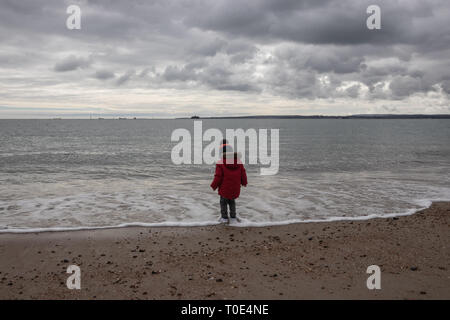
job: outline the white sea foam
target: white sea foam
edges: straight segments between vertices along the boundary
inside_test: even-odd
[[[411,215],[418,211],[428,208],[433,202],[440,201],[450,201],[450,197],[447,198],[423,199],[412,201],[418,206],[401,212],[396,212],[380,214],[372,214],[356,216],[334,216],[318,219],[295,219],[264,221],[253,221],[248,218],[240,217],[241,222],[230,227],[261,227],[276,226],[300,223],[320,223],[340,221],[360,221],[378,218],[388,218]],[[194,221],[174,221],[152,222],[129,222],[109,225],[89,226],[84,225],[78,226],[44,227],[0,227],[0,233],[26,233],[47,232],[70,231],[86,230],[105,229],[129,227],[197,227],[219,225],[218,219],[208,220],[201,220],[202,214],[200,214],[196,217],[201,219]],[[195,204],[194,208],[199,208]]]

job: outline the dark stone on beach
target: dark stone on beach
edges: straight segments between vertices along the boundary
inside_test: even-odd
[[[421,295],[425,295],[427,293],[425,291],[421,291],[420,293]]]
[[[313,238],[314,237],[310,237],[307,239],[311,241]]]
[[[216,279],[216,282],[223,282],[223,280],[219,278],[220,279]]]
[[[413,271],[417,271],[418,269],[418,267],[414,266],[409,268],[411,269],[409,270]]]
[[[140,249],[139,252],[141,253],[145,252],[145,249]]]

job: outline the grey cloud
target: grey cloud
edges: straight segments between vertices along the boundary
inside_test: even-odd
[[[186,18],[185,23],[190,26],[227,33],[234,36],[242,36],[267,41],[277,39],[308,43],[324,44],[393,43],[418,43],[426,40],[430,37],[436,39],[441,35],[445,35],[448,27],[443,30],[436,30],[434,23],[421,23],[426,19],[431,20],[435,16],[439,16],[441,7],[445,7],[445,1],[402,1],[396,2],[385,0],[376,1],[382,12],[382,29],[374,32],[366,28],[366,8],[374,2],[368,0],[356,1],[347,0],[337,1],[255,1],[238,4],[232,1],[223,0],[216,3],[207,15],[193,15]]]
[[[112,72],[108,70],[97,70],[93,76],[95,78],[101,80],[105,80],[116,77],[114,76],[116,75]]]
[[[222,67],[218,66],[211,66],[201,72],[199,76],[199,81],[207,86],[217,90],[244,91],[252,91],[256,92],[261,91],[257,84],[253,83],[242,77],[238,77],[230,71]]]
[[[143,78],[147,76],[152,69],[148,68],[145,68],[137,75],[141,78]]]
[[[365,57],[359,56],[354,57],[350,56],[339,56],[331,54],[330,55],[330,51],[319,51],[309,57],[305,64],[306,67],[309,67],[320,72],[350,73],[359,71],[362,66],[362,63]]]
[[[357,98],[359,95],[359,91],[361,87],[361,85],[357,84],[354,85],[346,89],[345,91],[347,95],[348,96],[352,98]]]
[[[219,65],[209,65],[202,63],[190,63],[183,66],[167,66],[164,71],[160,76],[163,81],[172,82],[192,82],[199,86],[205,86],[217,90],[242,91],[260,91],[260,88],[255,84],[237,77],[233,72]]]
[[[395,98],[402,98],[413,94],[417,92],[430,90],[430,87],[426,87],[424,83],[420,78],[416,78],[409,76],[396,76],[391,82],[389,86],[390,90],[392,91]]]
[[[445,93],[446,92],[449,96],[450,94],[450,80],[445,80],[441,82],[441,86]]]
[[[189,68],[183,67],[185,68],[180,68],[176,66],[167,66],[165,69],[163,75],[162,73],[162,78],[167,81],[185,81],[192,80],[196,79],[196,76],[195,71]]]
[[[83,68],[89,65],[91,61],[87,58],[77,57],[72,55],[55,64],[54,69],[55,71],[59,72],[63,72],[75,70],[79,68]]]
[[[226,45],[226,41],[217,38],[210,41],[206,41],[203,43],[196,43],[192,45],[191,52],[198,54],[202,56],[214,56],[218,52]]]
[[[136,73],[134,70],[129,70],[117,79],[116,84],[116,85],[120,86],[124,84],[130,80]]]
[[[226,46],[225,51],[227,54],[236,54],[244,52],[251,52],[255,53],[258,50],[256,46],[251,42],[244,40],[232,40],[228,42]]]
[[[293,98],[306,98],[311,99],[315,97],[315,92],[318,91],[317,86],[317,78],[314,72],[307,70],[295,70],[297,71],[277,67],[273,67],[269,75],[265,84],[266,88],[276,94]]]
[[[215,83],[214,88],[218,90],[240,91],[244,92],[249,91],[257,91],[255,92],[261,91],[257,87],[251,84],[245,83],[240,83],[242,84],[236,83],[225,83],[221,84],[219,83]]]
[[[244,63],[253,58],[254,57],[254,53],[252,52],[243,52],[232,55],[230,58],[230,62],[233,64],[239,64]]]

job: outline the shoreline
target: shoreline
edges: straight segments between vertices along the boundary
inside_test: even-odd
[[[33,228],[21,229],[23,228],[0,229],[0,235],[5,234],[17,234],[40,233],[67,232],[92,231],[99,230],[106,230],[126,228],[181,228],[218,226],[222,223],[211,221],[206,222],[158,222],[154,223],[134,222],[126,223],[114,226],[101,226],[95,227],[88,226],[74,227],[55,227]],[[327,219],[323,219],[301,220],[299,219],[283,221],[265,222],[244,222],[229,227],[244,228],[257,228],[274,227],[298,224],[321,223],[328,223],[350,221],[366,221],[376,219],[387,219],[397,217],[401,217],[413,215],[419,212],[430,208],[435,203],[446,202],[450,202],[450,200],[444,199],[437,199],[435,200],[424,200],[427,204],[421,208],[413,209],[408,209],[407,212],[399,213],[391,213],[383,215],[376,215],[374,214],[366,216],[348,217],[334,217]]]
[[[0,232],[0,299],[450,299],[450,202],[433,202],[430,207],[411,214],[389,218],[374,218],[363,220],[297,223],[275,226],[247,227],[232,227],[220,225],[189,227],[143,227],[139,226],[71,231],[55,231],[16,233]],[[70,290],[66,288],[67,268],[71,263],[81,267],[81,290]],[[381,267],[381,290],[367,290],[367,267],[373,263]]]

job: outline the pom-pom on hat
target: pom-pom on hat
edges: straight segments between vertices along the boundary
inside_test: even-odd
[[[219,152],[220,158],[233,158],[234,156],[234,151],[232,146],[228,144],[227,140],[225,139],[224,138],[221,145],[219,148]]]

